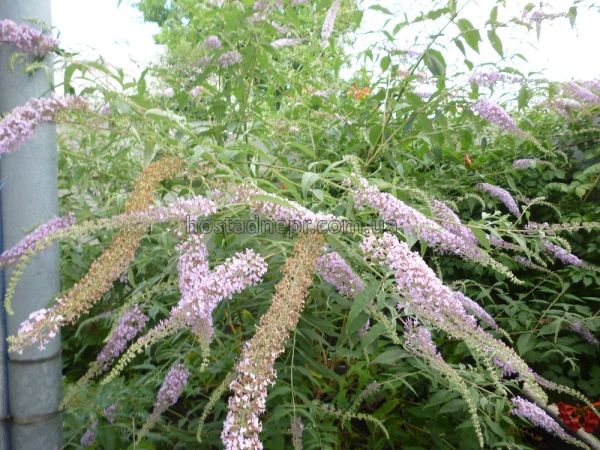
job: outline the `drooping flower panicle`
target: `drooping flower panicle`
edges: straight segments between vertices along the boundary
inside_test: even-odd
[[[480,183],[477,187],[482,190],[486,192],[490,195],[498,199],[506,206],[510,213],[517,217],[521,216],[520,215],[520,210],[517,203],[510,193],[506,190],[500,187],[496,186],[486,183]]]
[[[329,39],[333,31],[338,13],[341,5],[341,0],[333,0],[333,2],[326,14],[325,20],[324,20],[321,33],[322,45],[326,46]]]
[[[259,283],[268,269],[263,258],[250,249],[236,254],[209,273],[206,260],[206,249],[199,236],[194,236],[180,248],[181,253],[179,267],[181,299],[171,313],[171,320],[184,324],[192,329],[196,335],[209,342],[213,334],[212,314],[215,308],[223,301],[242,291],[248,287]]]
[[[2,267],[17,261],[27,252],[34,249],[36,245],[36,243],[59,231],[67,229],[74,225],[75,221],[75,216],[71,214],[63,217],[55,217],[44,223],[27,235],[10,249],[3,252],[0,256],[0,267]]]
[[[236,376],[230,384],[231,395],[228,401],[228,411],[221,436],[225,450],[259,450],[263,448],[259,435],[262,430],[261,416],[265,410],[268,387],[275,382],[276,376],[273,366],[275,361],[285,350],[285,343],[289,335],[297,326],[312,279],[317,259],[321,251],[323,240],[319,235],[301,235],[296,242],[293,256],[287,259],[283,271],[283,277],[276,287],[271,305],[268,310],[261,318],[256,332],[252,339],[244,344],[240,359],[236,366]]]
[[[492,88],[499,82],[515,82],[518,78],[514,76],[504,73],[499,72],[495,70],[480,70],[472,73],[469,77],[469,82],[485,87]]]
[[[589,343],[593,345],[599,345],[600,342],[591,332],[581,321],[576,321],[570,324],[571,329],[579,334]]]
[[[537,159],[518,159],[514,161],[513,162],[513,168],[519,170],[523,170],[529,168],[533,168],[539,166],[549,164],[545,161],[544,161]]]
[[[519,134],[520,132],[518,125],[512,118],[503,108],[489,100],[479,100],[472,106],[472,110],[484,119],[504,130],[513,133]]]
[[[474,245],[471,237],[467,240],[463,237],[447,230],[421,213],[390,194],[381,192],[374,186],[370,186],[366,179],[360,179],[357,188],[352,191],[356,206],[369,206],[378,210],[381,216],[387,223],[402,229],[407,233],[417,236],[442,253],[453,253],[473,261],[482,262],[486,256]]]
[[[183,363],[176,363],[169,371],[165,377],[157,395],[154,410],[156,412],[160,411],[161,414],[177,402],[187,383],[190,373]]]
[[[432,212],[435,217],[440,223],[441,226],[450,232],[462,238],[465,242],[469,242],[477,246],[478,241],[474,234],[467,226],[463,225],[459,217],[444,203],[438,200],[432,200]]]
[[[316,267],[317,271],[328,283],[332,284],[341,295],[345,295],[350,297],[354,297],[364,290],[364,284],[363,282],[339,253],[332,252],[320,257],[317,261]]]
[[[17,23],[9,19],[0,20],[0,42],[13,44],[19,50],[26,52],[30,52],[38,56],[44,56],[57,48],[58,42],[55,38],[32,26]]]
[[[33,136],[37,128],[42,124],[54,121],[58,113],[72,107],[81,107],[85,102],[79,97],[61,97],[55,96],[46,98],[34,98],[23,105],[15,108],[0,122],[0,154],[10,153],[17,150],[29,139]]]
[[[566,92],[571,96],[577,100],[582,102],[594,105],[600,105],[600,97],[585,87],[575,82],[568,82],[563,85]]]
[[[52,307],[34,312],[19,328],[17,335],[8,337],[11,351],[20,351],[24,348],[36,343],[43,348],[56,333],[59,328],[68,323],[72,323],[82,315],[88,312],[121,275],[133,259],[141,240],[146,232],[146,227],[141,224],[119,231],[109,247],[93,263],[85,276],[58,299]],[[176,158],[166,158],[149,165],[140,176],[125,206],[126,212],[138,212],[147,209],[154,199],[154,191],[160,182],[173,176],[183,168],[183,160]]]
[[[398,308],[443,331],[457,339],[463,340],[472,350],[491,358],[496,357],[502,361],[510,361],[513,371],[526,380],[536,389],[536,394],[543,398],[545,394],[534,383],[532,371],[522,359],[508,346],[481,328],[474,317],[468,311],[473,305],[468,302],[466,308],[461,296],[443,284],[418,253],[410,251],[408,246],[389,233],[384,233],[380,239],[370,232],[363,240],[360,247],[368,259],[385,264],[393,270],[397,290],[406,301],[398,303]],[[490,320],[479,311],[483,320]]]
[[[546,431],[564,440],[569,441],[573,440],[562,428],[558,423],[541,408],[535,404],[518,396],[511,400],[513,406],[512,413],[528,420],[534,425],[542,428]]]
[[[552,243],[545,239],[542,239],[542,249],[557,259],[568,265],[572,265],[578,267],[584,266],[585,262],[575,255],[569,252],[565,249],[557,245]]]
[[[280,38],[282,39],[278,39],[271,42],[271,46],[276,49],[280,49],[286,47],[295,46],[301,43],[302,43],[302,39],[296,38]]]
[[[432,270],[418,254],[411,251],[406,243],[401,242],[389,233],[384,233],[382,237],[378,239],[372,234],[367,235],[363,240],[360,247],[364,254],[372,260],[385,263],[392,268],[398,290],[409,300],[408,309],[415,308],[421,313],[425,313],[437,326],[444,327],[449,323],[458,324],[472,328],[476,326],[476,321],[474,317],[468,314],[461,300],[447,287],[443,285]]]
[[[478,318],[480,321],[484,322],[492,328],[498,331],[499,327],[491,315],[484,310],[480,305],[462,293],[455,290],[454,294],[461,302],[466,310],[471,314]]]
[[[121,318],[117,326],[111,335],[103,348],[97,357],[97,361],[106,368],[110,362],[121,354],[126,348],[128,343],[140,333],[149,318],[142,312],[140,308],[136,305],[125,313]]]

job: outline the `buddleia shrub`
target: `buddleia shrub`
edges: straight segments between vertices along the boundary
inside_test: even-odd
[[[390,26],[378,42],[356,57],[363,6],[350,1],[139,2],[145,18],[162,26],[157,40],[167,46],[165,57],[132,80],[108,64],[82,61],[65,52],[58,61],[65,74],[59,114],[37,114],[20,135],[12,128],[22,110],[13,111],[0,124],[0,147],[12,150],[42,122],[60,121],[61,217],[41,225],[0,257],[1,266],[14,265],[7,289],[6,309],[28,261],[53,244],[61,244],[63,291],[48,307],[34,312],[8,340],[13,351],[44,343],[63,331],[65,446],[109,448],[478,448],[599,447],[595,423],[598,396],[598,208],[598,111],[600,92],[598,81],[552,82],[504,65],[475,67],[471,59],[483,44],[505,57],[501,29],[507,25],[541,32],[550,20],[574,20],[581,5],[555,11],[526,6],[521,16],[509,19],[501,1],[492,7],[487,23],[474,27],[459,2],[440,2],[424,13],[404,17],[383,4],[373,7]],[[421,27],[420,37],[411,48],[398,48],[402,30]],[[454,46],[465,58],[464,65],[450,63]]]

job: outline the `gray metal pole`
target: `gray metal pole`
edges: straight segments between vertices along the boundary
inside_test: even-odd
[[[35,348],[27,349],[21,354],[8,354],[8,383],[10,410],[10,441],[13,450],[51,450],[62,445],[62,420],[58,410],[61,392],[60,336],[41,350]],[[57,157],[55,128],[49,124],[38,129],[34,137],[16,152],[2,157],[0,161],[0,179],[4,184],[1,192],[3,235],[5,248],[10,248],[24,236],[29,230],[57,214]],[[45,307],[59,291],[59,255],[56,247],[36,257],[26,270],[13,299],[14,315],[7,317],[7,331],[9,335],[15,334],[21,322],[26,319],[32,311]],[[7,63],[12,48],[0,44],[0,112],[7,112],[31,99],[48,93],[51,85],[47,72],[39,69],[34,75],[24,75],[18,66],[12,73]],[[28,18],[40,19],[49,25],[51,21],[51,0],[0,0],[0,19],[7,18],[20,22]],[[11,272],[10,267],[5,274],[5,281],[9,279]]]

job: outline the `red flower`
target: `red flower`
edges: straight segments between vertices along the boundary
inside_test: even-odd
[[[583,427],[586,432],[590,433],[594,433],[600,423],[600,418],[590,410],[586,414],[584,423]]]
[[[557,404],[558,406],[560,418],[571,432],[576,432],[583,426],[584,430],[589,433],[594,433],[600,424],[600,417],[599,417],[591,411],[589,407],[578,407],[560,402]],[[584,417],[583,425],[581,422],[581,413]],[[593,406],[600,405],[600,402],[595,402]]]

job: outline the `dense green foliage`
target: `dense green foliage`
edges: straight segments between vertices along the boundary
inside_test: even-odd
[[[462,2],[447,1],[412,19],[391,14],[382,6],[373,6],[389,24],[388,41],[358,57],[351,52],[363,12],[350,0],[342,2],[332,37],[322,46],[321,27],[332,1],[317,0],[296,6],[285,0],[282,7],[270,6],[259,21],[252,1],[224,1],[222,6],[191,0],[144,0],[138,4],[146,19],[162,26],[158,41],[168,46],[164,61],[133,80],[107,65],[64,57],[66,93],[77,92],[111,105],[108,117],[83,112],[61,127],[61,208],[82,220],[119,214],[142,168],[166,155],[180,155],[197,173],[164,182],[158,194],[165,203],[177,197],[209,192],[230,183],[254,182],[265,190],[308,207],[368,224],[378,214],[356,208],[344,182],[356,168],[373,184],[431,217],[431,199],[441,199],[454,208],[494,259],[512,271],[523,283],[518,285],[499,272],[448,254],[439,255],[409,234],[398,233],[418,251],[446,284],[462,290],[493,316],[524,360],[543,377],[578,390],[593,400],[600,399],[599,349],[568,327],[579,320],[596,335],[600,329],[600,241],[597,224],[582,229],[580,223],[600,220],[600,135],[598,107],[585,106],[561,116],[548,102],[563,96],[562,84],[524,76],[505,65],[502,28],[527,25],[521,19],[505,20],[500,0],[482,29],[477,29],[461,13]],[[368,286],[354,301],[338,294],[335,289],[316,276],[299,323],[276,366],[277,382],[269,391],[262,438],[266,449],[291,448],[290,422],[297,416],[304,422],[304,448],[438,449],[479,447],[466,403],[444,376],[396,343],[380,313],[387,317],[402,340],[402,323],[396,328],[398,294],[384,269],[367,263],[358,248],[362,233],[327,235],[327,244],[342,254]],[[270,269],[263,282],[220,306],[214,314],[215,332],[207,367],[201,372],[203,353],[187,330],[164,340],[132,361],[122,375],[105,386],[92,381],[65,414],[67,447],[77,447],[84,429],[98,418],[97,448],[132,448],[133,436],[150,413],[163,376],[174,361],[185,360],[192,374],[183,395],[136,448],[220,448],[227,391],[218,398],[197,440],[198,423],[213,391],[221,385],[268,306],[282,266],[296,240],[290,235],[220,233],[207,236],[212,267],[247,246],[265,256]],[[139,301],[153,323],[161,319],[178,300],[176,238],[171,225],[153,225],[125,276],[77,326],[63,330],[63,355],[66,392],[70,392],[96,356],[124,304]],[[477,407],[486,448],[559,448],[563,443],[510,413],[509,398],[520,393],[518,381],[508,378],[500,390],[486,367],[465,344],[432,330],[441,353],[465,381]],[[62,245],[64,289],[80,279],[114,234],[108,231]],[[474,68],[469,58],[484,45],[491,45],[501,58],[500,69],[520,79],[494,91],[469,83],[461,73]],[[542,252],[540,234],[524,231],[528,221],[573,224],[561,235],[590,267],[567,266]],[[508,133],[472,113],[473,101],[491,96],[502,100],[525,133]],[[414,58],[394,45],[395,33],[423,23],[433,32]],[[476,187],[483,181],[508,189],[524,208],[517,220],[501,204]],[[236,205],[218,212],[215,218],[252,218],[248,208]],[[540,158],[552,164],[517,171],[511,164],[517,158]],[[221,53],[239,50],[243,61],[226,68],[214,63]],[[515,244],[519,251],[491,247],[488,233]],[[303,39],[298,45],[275,49],[270,43],[284,36]],[[511,256],[526,255],[547,270],[526,269]],[[450,45],[464,53],[464,64],[446,64]],[[102,417],[103,408],[117,403],[117,420],[112,424]],[[209,35],[219,36],[223,47],[213,51],[202,44]],[[426,73],[431,96],[418,96],[422,73]],[[579,402],[566,395],[550,393],[550,402]],[[382,386],[377,392],[362,395],[374,380]],[[370,316],[373,325],[363,337],[358,333]],[[211,64],[201,60],[208,55],[215,55]],[[170,87],[174,95],[159,95]],[[573,21],[576,9],[566,10]]]

